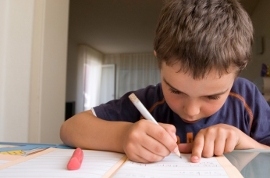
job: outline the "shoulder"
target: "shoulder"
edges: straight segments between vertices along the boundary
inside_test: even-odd
[[[235,81],[231,90],[228,98],[226,103],[230,105],[228,106],[235,108],[233,109],[238,111],[244,109],[248,114],[251,119],[253,119],[254,114],[263,109],[269,110],[269,107],[266,101],[261,93],[255,84],[248,80],[240,77],[238,77]]]
[[[245,89],[244,91],[247,90],[258,90],[255,84],[248,80],[244,78],[239,77],[238,76],[235,80],[232,88],[231,91],[234,91],[238,93],[239,92],[243,92],[243,90],[244,89]]]
[[[258,96],[262,96],[261,92],[259,90],[255,84],[248,80],[240,77],[238,77],[234,82],[234,83],[231,90],[230,95],[235,96],[233,95],[238,95],[244,98],[248,101],[253,99],[253,98]]]
[[[227,101],[228,101],[227,106],[231,108],[235,115],[239,116],[240,120],[238,121],[243,125],[240,127],[244,128],[244,125],[246,125],[246,129],[241,129],[246,131],[246,133],[252,136],[255,140],[268,145],[270,144],[269,132],[270,126],[270,108],[264,97],[255,84],[246,79],[241,78],[237,78],[234,83]],[[246,118],[244,122],[243,118]]]

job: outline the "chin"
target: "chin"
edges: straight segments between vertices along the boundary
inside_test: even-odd
[[[190,124],[198,122],[198,121],[202,119],[194,120],[189,120],[181,119],[186,123],[192,123]]]
[[[196,118],[184,119],[189,117],[183,117],[179,115],[180,118],[186,123],[195,123],[201,120],[202,119],[204,118],[199,117],[201,118]]]

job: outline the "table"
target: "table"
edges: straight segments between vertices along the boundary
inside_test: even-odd
[[[230,153],[226,154],[224,154],[231,163],[240,171],[244,178],[266,178],[270,177],[270,150],[262,150],[253,149],[249,150],[236,150]]]
[[[230,153],[224,154],[227,159],[238,169],[243,176],[245,178],[266,178],[270,177],[270,150],[265,150],[252,149],[248,150],[236,150]],[[70,147],[60,144],[48,144],[26,143],[22,143],[4,142],[0,142],[0,151],[8,151],[13,148],[1,148],[1,145],[8,145],[19,146],[14,150],[19,149],[23,149],[21,150],[27,149],[44,148],[49,147],[64,148],[69,149]]]

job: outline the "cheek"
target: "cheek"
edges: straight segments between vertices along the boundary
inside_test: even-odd
[[[203,117],[207,117],[212,115],[218,111],[221,107],[221,105],[213,104],[206,104],[202,107],[201,108],[200,112],[205,116]]]
[[[184,102],[183,103],[184,99],[181,96],[170,93],[166,93],[168,94],[164,94],[164,95],[166,102],[173,111],[177,113],[177,111],[179,111],[181,109]]]
[[[210,116],[216,113],[223,105],[225,101],[224,99],[222,100],[212,101],[204,103],[201,107],[201,113],[206,117]]]

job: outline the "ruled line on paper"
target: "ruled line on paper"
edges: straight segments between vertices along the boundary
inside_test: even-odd
[[[100,178],[103,175],[115,164],[123,157],[123,154],[110,152],[106,152],[87,150],[88,151],[83,150],[84,152],[84,157],[83,162],[80,169],[75,171],[71,171],[67,170],[66,166],[74,150],[75,149],[54,149],[54,150],[46,154],[41,155],[12,166],[6,168],[1,170],[0,171],[1,176],[6,177],[14,177],[23,175],[25,177],[36,177],[40,176],[45,177],[64,177],[66,178],[79,176],[80,177],[96,177]]]
[[[67,170],[66,166],[70,158],[74,151],[74,149],[64,149],[52,148],[36,154],[40,155],[33,155],[21,159],[15,164],[0,170],[0,175],[4,177],[21,177],[22,175],[29,178],[36,177],[63,177],[67,178],[72,177],[87,177],[100,178],[122,159],[125,155],[120,153],[96,151],[90,150],[84,150],[84,157],[82,165],[80,169],[75,171],[71,171]],[[170,177],[170,178],[179,177],[189,178],[196,177],[205,178],[209,177],[226,178],[230,176],[226,173],[225,169],[229,168],[230,169],[234,168],[225,157],[202,158],[199,163],[191,163],[189,160],[191,154],[182,154],[182,159],[181,159],[173,153],[159,162],[147,164],[138,163],[127,160],[116,173],[114,176],[118,178],[122,177],[127,178],[131,177],[142,178],[149,177],[153,178]],[[234,178],[243,176],[236,170],[233,174]],[[226,168],[221,164],[226,163]]]
[[[191,154],[181,154],[182,158],[181,160],[175,155],[172,154],[165,158],[161,161],[156,163],[145,164],[128,161],[124,164],[121,168],[114,176],[118,178],[127,178],[131,177],[142,178],[149,177],[154,178],[171,177],[169,178],[179,177],[190,178],[194,177],[206,178],[210,177],[225,178],[229,178],[229,176],[225,170],[221,165],[218,160],[214,157],[210,158],[202,158],[199,163],[191,163],[189,160]],[[238,176],[238,177],[242,178],[242,176],[239,172],[234,178]]]

